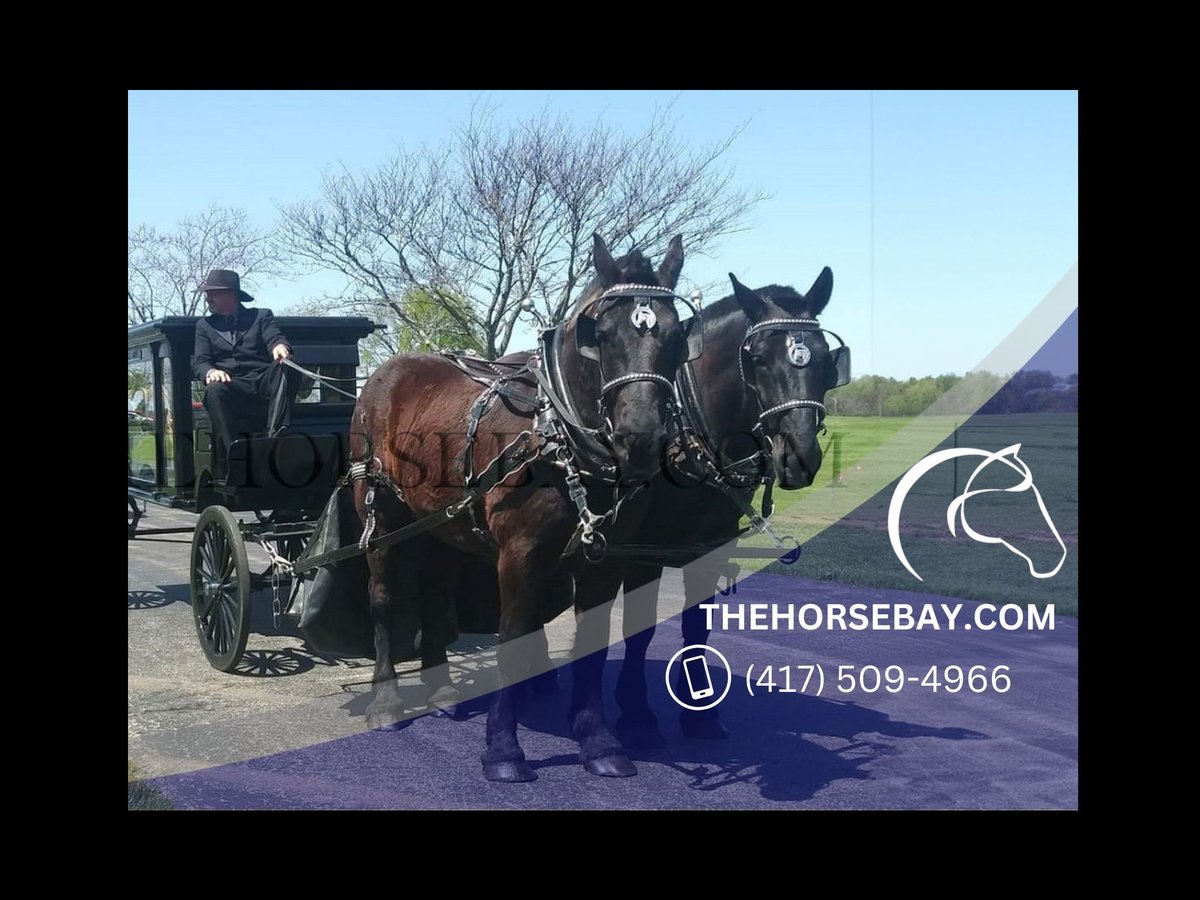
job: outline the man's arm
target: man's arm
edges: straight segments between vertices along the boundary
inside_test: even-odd
[[[291,355],[292,351],[290,343],[280,329],[274,318],[272,311],[268,309],[261,309],[260,313],[262,328],[262,333],[268,352],[273,358],[277,359]],[[282,352],[278,350],[279,346],[283,348]]]
[[[193,360],[193,373],[195,380],[205,383],[208,370],[216,368],[213,358],[211,342],[211,338],[203,320],[199,320],[196,327]]]

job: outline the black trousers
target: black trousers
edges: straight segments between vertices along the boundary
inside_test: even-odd
[[[293,401],[300,385],[301,375],[296,370],[278,363],[274,363],[259,372],[234,377],[228,382],[213,382],[206,386],[204,405],[208,412],[219,447],[219,457],[225,458],[230,443],[248,432],[264,431],[269,435],[284,427],[290,426]]]

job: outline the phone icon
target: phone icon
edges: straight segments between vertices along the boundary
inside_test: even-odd
[[[710,697],[715,693],[709,673],[707,662],[703,653],[683,660],[683,666],[692,700],[698,700]]]

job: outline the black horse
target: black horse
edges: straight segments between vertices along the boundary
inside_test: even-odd
[[[738,537],[740,518],[766,474],[790,491],[810,485],[822,464],[818,436],[823,427],[825,391],[849,379],[848,347],[831,348],[816,319],[829,301],[833,275],[826,267],[806,294],[774,284],[753,292],[730,275],[736,292],[700,312],[705,351],[679,379],[681,399],[719,472],[707,469],[700,454],[684,452],[678,436],[669,446],[666,461],[611,536],[610,556],[597,565],[574,566],[577,611],[590,611],[577,617],[571,722],[575,725],[583,708],[601,718],[599,670],[603,667],[609,639],[608,606],[623,581],[627,600],[624,611],[626,654],[616,692],[622,712],[615,729],[624,746],[645,750],[665,745],[646,696],[645,654],[654,632],[655,603],[645,592],[661,576],[662,564],[632,562],[622,556],[622,544],[670,557],[678,565],[679,548],[722,545]],[[706,643],[708,633],[699,604],[714,595],[720,575],[729,570],[728,559],[708,554],[683,566],[687,604],[682,623],[685,645]],[[428,567],[459,577],[459,610],[469,603],[484,623],[496,596],[494,573],[459,557],[430,556]],[[686,736],[719,739],[728,734],[714,711],[682,711],[681,724]],[[527,647],[543,673],[530,680],[535,692],[553,692],[557,674],[546,659],[544,639]],[[546,583],[542,607],[547,621],[572,589],[570,582]],[[423,644],[425,672],[446,672],[443,641]],[[741,502],[715,485],[718,477],[734,488]],[[635,774],[632,765],[603,774]],[[453,593],[453,583],[445,582],[442,589]],[[486,623],[467,630],[489,630]]]
[[[825,392],[849,379],[848,347],[832,347],[816,320],[831,298],[832,272],[825,267],[806,294],[776,284],[751,291],[730,275],[735,293],[702,310],[705,350],[680,380],[681,391],[697,410],[691,417],[719,464],[720,474],[679,453],[652,482],[650,508],[633,542],[668,548],[722,545],[739,537],[739,522],[763,476],[771,470],[780,487],[791,490],[810,486],[823,461],[818,438],[823,429]],[[655,605],[645,594],[656,589],[663,565],[623,561],[618,557],[602,566],[612,598],[620,581],[627,597],[637,597],[624,605],[625,659],[618,678],[617,697],[621,712],[615,728],[624,745],[641,750],[665,745],[646,699],[645,652],[654,633]],[[683,645],[706,644],[709,632],[699,605],[715,595],[721,573],[728,571],[729,558],[712,552],[683,566],[686,600],[682,623]],[[684,735],[696,738],[728,737],[715,709],[680,712]],[[741,495],[741,503],[715,485],[718,476]],[[676,696],[686,696],[681,665]]]
[[[444,614],[437,607],[453,595],[454,568],[429,565],[448,549],[495,560],[500,602],[498,661],[502,683],[489,712],[483,769],[489,780],[516,782],[535,779],[516,738],[516,683],[527,675],[530,649],[541,635],[543,598],[552,591],[570,591],[571,572],[576,574],[575,604],[581,612],[609,598],[589,587],[578,551],[563,561],[563,550],[591,536],[577,503],[579,486],[587,488],[588,515],[607,513],[615,499],[613,485],[602,477],[606,464],[615,466],[615,480],[643,481],[654,475],[666,444],[673,397],[671,378],[687,354],[687,340],[670,296],[683,264],[682,238],[676,237],[658,271],[637,251],[615,261],[598,235],[593,248],[596,276],[584,291],[573,316],[550,336],[561,379],[551,387],[573,411],[574,433],[592,436],[596,459],[561,448],[546,457],[539,436],[547,426],[528,399],[536,394],[535,373],[522,369],[522,357],[476,366],[437,355],[398,356],[382,365],[365,384],[354,413],[351,456],[373,474],[355,485],[358,514],[380,535],[462,502],[468,477],[485,471],[501,449],[528,450],[527,465],[470,504],[470,514],[450,519],[425,535],[368,553],[371,611],[376,637],[375,696],[367,715],[373,727],[399,720],[406,709],[395,679],[394,661],[412,654],[418,629],[426,668],[444,659]],[[634,768],[605,724],[600,700],[601,659],[578,665],[570,721],[587,771],[602,775],[631,775]],[[494,397],[484,416],[475,416],[483,397],[481,385],[507,370],[509,393]],[[630,509],[608,529],[615,540],[636,525],[637,515]],[[569,461],[584,477],[572,482]]]

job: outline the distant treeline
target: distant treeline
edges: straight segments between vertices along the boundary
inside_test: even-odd
[[[985,414],[1051,412],[1078,412],[1078,374],[1073,374],[1064,378],[1043,370],[1021,370],[1005,382],[1004,377],[987,372],[976,372],[961,376],[952,374],[911,378],[906,381],[870,375],[861,377],[827,395],[826,402],[830,413],[837,415],[885,416],[915,416],[933,407],[932,412],[944,414],[979,412]]]

